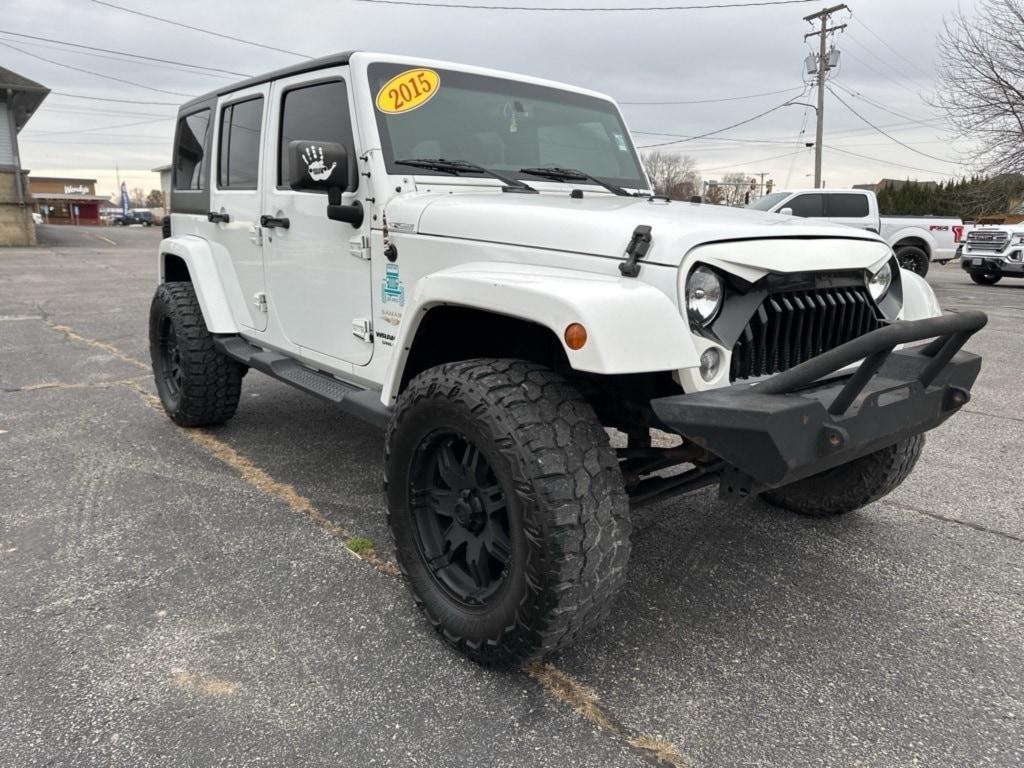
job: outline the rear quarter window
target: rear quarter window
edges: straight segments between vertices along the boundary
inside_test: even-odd
[[[184,191],[203,189],[203,169],[210,119],[210,109],[204,109],[183,117],[179,120],[177,134],[177,144],[175,148],[174,189]]]

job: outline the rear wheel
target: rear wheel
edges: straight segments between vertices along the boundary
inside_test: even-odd
[[[1000,281],[1002,276],[997,273],[990,273],[979,271],[972,271],[969,273],[972,280],[976,283],[982,285],[994,285]]]
[[[169,282],[159,285],[151,305],[150,318],[150,349],[156,387],[165,411],[171,419],[181,426],[192,427],[221,424],[235,414],[239,399],[244,366],[224,356],[214,347],[212,334],[207,330],[192,282]]]
[[[614,450],[590,406],[563,378],[543,366],[516,360],[478,359],[438,366],[416,376],[400,398],[386,435],[385,461],[388,516],[400,567],[422,612],[444,640],[477,662],[505,669],[573,642],[574,638],[604,618],[623,580],[630,549],[628,503]]]
[[[807,516],[824,517],[843,514],[860,508],[885,496],[901,484],[914,468],[925,443],[925,436],[920,434],[845,464],[785,486],[762,493],[762,498],[771,505]]]
[[[898,247],[896,251],[896,257],[900,267],[914,272],[922,277],[926,276],[928,272],[930,263],[928,254],[925,250],[917,246],[906,245]]]

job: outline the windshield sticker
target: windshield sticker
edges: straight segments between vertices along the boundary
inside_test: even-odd
[[[615,133],[613,136],[618,149],[621,152],[627,152],[628,148],[623,134]]]
[[[429,69],[411,69],[396,75],[381,87],[376,97],[377,110],[387,114],[399,114],[413,110],[428,102],[438,92],[440,85],[440,78],[437,72]]]

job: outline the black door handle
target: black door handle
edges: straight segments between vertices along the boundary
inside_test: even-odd
[[[207,214],[208,221],[214,223],[230,223],[230,215],[227,213],[221,213],[212,211]]]
[[[288,218],[284,217],[279,218],[266,215],[260,217],[260,225],[265,228],[277,228],[290,229],[290,221]]]

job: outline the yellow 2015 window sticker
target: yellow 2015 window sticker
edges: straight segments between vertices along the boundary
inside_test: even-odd
[[[440,85],[440,77],[434,70],[420,68],[404,71],[391,79],[380,88],[376,97],[376,106],[382,112],[389,114],[397,114],[407,112],[417,108],[429,101],[438,92]]]

